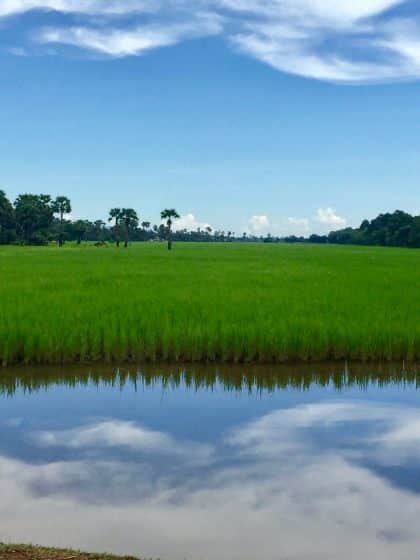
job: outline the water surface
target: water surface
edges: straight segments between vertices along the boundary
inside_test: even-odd
[[[142,371],[93,368],[14,370],[0,371],[0,541],[26,542],[139,555],[167,560],[242,560],[394,558],[416,559],[420,545],[420,415],[418,385],[420,376],[418,367],[320,365],[291,368],[248,367],[150,368]]]

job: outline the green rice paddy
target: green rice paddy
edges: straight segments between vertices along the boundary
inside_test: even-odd
[[[366,361],[401,360],[420,360],[420,250],[335,246],[228,243],[222,244],[176,244],[170,254],[161,243],[137,243],[128,248],[76,246],[32,248],[18,247],[0,247],[0,362],[6,365],[21,363],[134,362],[251,362],[270,363],[350,359]]]

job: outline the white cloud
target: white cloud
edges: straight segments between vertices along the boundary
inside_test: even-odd
[[[287,231],[289,234],[302,235],[307,235],[310,231],[310,220],[306,218],[301,218],[289,217],[286,222]]]
[[[78,549],[105,548],[111,552],[135,553],[140,550],[145,558],[158,554],[165,558],[258,558],[265,560],[276,558],[309,558],[316,560],[335,558],[338,549],[342,560],[364,558],[368,549],[375,558],[415,558],[420,544],[417,519],[420,513],[420,501],[417,494],[395,487],[384,478],[354,461],[344,459],[338,449],[336,455],[318,449],[312,457],[306,454],[296,457],[287,455],[274,462],[264,457],[252,464],[236,462],[230,468],[221,461],[219,468],[207,473],[191,472],[177,480],[161,477],[156,485],[143,465],[124,464],[122,460],[106,470],[88,460],[70,463],[31,464],[0,456],[0,490],[2,498],[0,517],[4,540],[16,542],[24,535],[27,541],[46,542],[55,546],[69,544]],[[391,545],[382,535],[396,535]],[[66,536],[61,533],[63,525],[67,530]],[[132,501],[126,496],[132,491]],[[112,498],[124,495],[124,500]],[[302,526],[306,537],[302,539]],[[146,487],[152,491],[144,494]],[[83,493],[77,490],[82,485]]]
[[[316,215],[315,220],[331,229],[338,229],[343,228],[347,225],[347,220],[337,214],[335,209],[330,207],[325,208],[319,208]]]
[[[406,27],[397,16],[381,17],[386,10],[405,3],[405,0],[363,0],[352,2],[325,0],[268,0],[262,3],[255,0],[220,0],[223,4],[240,13],[253,12],[256,18],[247,18],[239,31],[229,38],[241,50],[281,71],[322,80],[358,83],[420,77],[420,56],[417,50],[418,33],[412,33],[409,48],[399,48],[406,40]],[[414,17],[409,23],[413,26]]]
[[[211,225],[205,222],[202,222],[196,219],[195,215],[193,213],[189,213],[182,216],[178,219],[174,221],[173,225],[173,229],[176,231],[184,230],[185,229],[189,231],[195,231],[199,228],[202,230],[209,228],[213,229]]]
[[[347,223],[346,219],[339,216],[333,208],[319,208],[316,215],[313,219],[302,217],[288,217],[287,219],[275,220],[265,215],[255,215],[249,220],[247,230],[251,233],[257,235],[263,235],[269,232],[275,236],[283,237],[288,235],[307,236],[313,233],[327,233],[332,230],[344,227]]]
[[[38,34],[38,41],[42,43],[58,43],[88,49],[113,57],[121,57],[139,55],[147,51],[160,47],[166,47],[177,43],[183,40],[218,34],[222,30],[217,18],[205,16],[196,17],[193,21],[182,23],[168,23],[144,25],[131,29],[112,29],[105,28],[95,29],[84,27],[79,27],[44,29]]]
[[[207,445],[176,440],[169,435],[163,432],[151,430],[132,422],[112,420],[93,423],[69,430],[55,431],[43,431],[33,434],[33,440],[41,446],[48,447],[66,447],[74,449],[87,449],[93,447],[126,448],[132,451],[177,455],[194,456],[195,460],[211,460],[212,448]]]
[[[407,0],[201,0],[182,0],[166,2],[162,0],[1,0],[0,17],[22,14],[31,10],[56,10],[66,15],[78,14],[82,23],[76,27],[70,17],[60,28],[42,29],[32,35],[38,42],[64,44],[98,52],[111,57],[139,55],[156,47],[169,46],[183,40],[220,34],[237,49],[281,71],[315,79],[348,83],[359,83],[420,78],[420,9],[412,5],[411,17],[404,17],[391,9],[407,4]],[[117,16],[131,16],[129,26]],[[141,17],[147,13],[147,24]]]
[[[128,447],[132,449],[167,449],[172,444],[167,435],[160,432],[151,431],[129,422],[113,421],[106,421],[66,431],[48,432],[41,432],[37,434],[36,439],[41,445],[48,446],[54,446],[58,445],[74,448],[79,448],[88,447],[93,445],[114,446],[119,446]]]
[[[240,11],[253,12],[258,15],[266,15],[272,17],[278,17],[282,15],[295,18],[299,21],[306,20],[308,17],[313,18],[317,21],[325,21],[342,23],[354,21],[376,15],[391,7],[402,3],[405,0],[353,0],[350,2],[347,0],[338,1],[334,0],[226,0],[218,0],[218,3],[233,10]]]
[[[269,218],[265,215],[255,215],[250,218],[248,225],[250,233],[257,235],[265,234],[269,232],[270,222]]]
[[[354,402],[335,401],[328,403],[319,403],[297,406],[293,408],[277,410],[266,415],[239,428],[233,429],[227,441],[232,445],[239,446],[245,454],[274,457],[287,451],[296,450],[303,447],[307,447],[308,442],[302,438],[302,434],[298,435],[299,431],[319,426],[326,428],[339,424],[364,421],[375,422],[383,420],[389,413],[389,408]],[[405,418],[402,412],[398,411],[398,419]]]
[[[419,420],[419,410],[403,406],[351,400],[348,396],[338,401],[316,402],[279,409],[233,427],[229,435],[203,434],[212,443],[217,460],[201,469],[191,468],[188,454],[180,454],[175,465],[172,460],[155,460],[148,453],[138,461],[119,455],[111,459],[107,452],[101,458],[94,454],[98,447],[95,439],[79,450],[77,459],[65,455],[60,460],[60,450],[55,450],[53,461],[39,460],[31,448],[31,462],[12,457],[9,449],[0,456],[0,523],[3,540],[18,541],[24,534],[26,540],[46,542],[56,546],[67,544],[83,549],[105,548],[113,552],[135,552],[141,549],[143,556],[185,558],[217,557],[223,559],[240,558],[312,558],[316,560],[335,558],[339,549],[341,559],[365,558],[367,549],[374,558],[417,558],[420,542],[418,519],[420,512],[420,495],[416,490],[402,485],[404,470],[389,474],[383,467],[395,461],[415,473],[419,465],[417,428],[395,439],[409,443],[413,454],[409,463],[400,462],[399,448],[386,447],[393,432]],[[67,543],[63,542],[62,525],[67,528]],[[168,438],[175,442],[175,435],[167,434]]]
[[[144,12],[155,11],[161,3],[159,0],[2,0],[0,7],[0,17],[10,16],[34,10],[56,11],[64,13],[74,13],[100,15],[116,15],[127,14],[137,12]]]
[[[188,9],[193,12],[204,7],[210,8],[216,6],[237,12],[246,12],[261,16],[278,17],[280,15],[301,20],[310,17],[320,21],[327,21],[339,23],[354,21],[379,14],[388,8],[403,2],[403,0],[358,0],[339,2],[332,0],[203,0],[196,2],[185,0],[179,0],[173,4],[172,9],[177,6],[181,9]],[[172,4],[161,0],[2,0],[0,8],[0,16],[8,16],[35,10],[53,10],[65,13],[107,14],[123,14],[148,11],[154,11]]]

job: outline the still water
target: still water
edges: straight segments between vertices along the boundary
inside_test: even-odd
[[[420,547],[420,444],[419,371],[417,367],[388,366],[383,368],[321,365],[291,368],[241,367],[218,369],[214,367],[136,370],[29,370],[0,372],[0,541],[25,542],[138,555],[166,560],[304,560],[379,558],[404,560],[417,558]]]

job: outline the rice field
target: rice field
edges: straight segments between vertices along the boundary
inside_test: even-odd
[[[0,361],[4,366],[21,363],[46,364],[89,362],[162,362],[277,363],[303,361],[342,360],[380,361],[400,360],[415,361],[420,359],[420,250],[336,246],[228,243],[220,244],[176,244],[170,254],[161,243],[138,243],[124,248],[67,245],[63,248],[0,247]]]

